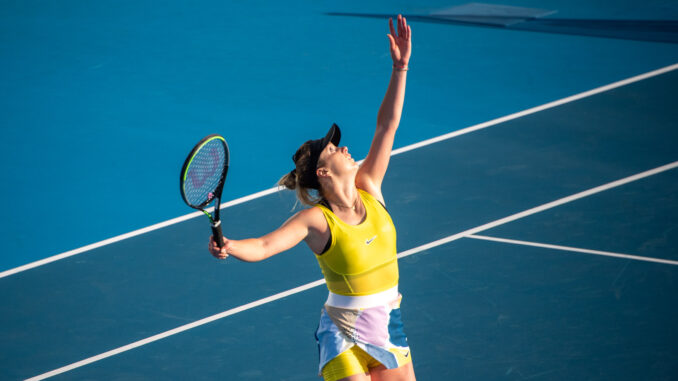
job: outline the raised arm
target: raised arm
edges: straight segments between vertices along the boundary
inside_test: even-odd
[[[387,169],[392,149],[396,131],[399,125],[405,96],[406,78],[411,51],[411,28],[407,25],[405,17],[398,15],[397,22],[398,33],[395,32],[392,19],[389,19],[390,34],[388,36],[390,43],[390,51],[393,62],[393,69],[388,87],[378,113],[376,131],[368,154],[361,166],[356,179],[356,185],[372,194],[383,202],[383,197],[381,193],[381,185]]]

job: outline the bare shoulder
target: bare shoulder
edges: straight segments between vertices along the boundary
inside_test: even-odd
[[[308,228],[308,233],[305,239],[305,241],[311,251],[317,254],[321,253],[325,247],[330,237],[330,230],[326,219],[322,211],[319,207],[312,207],[298,212],[297,214],[298,218],[302,219]]]
[[[322,231],[326,230],[327,226],[327,223],[322,211],[319,207],[311,207],[300,211],[295,214],[292,218],[300,220],[303,223],[311,230]]]

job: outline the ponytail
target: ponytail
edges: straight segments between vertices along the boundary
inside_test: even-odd
[[[294,190],[297,188],[298,184],[296,172],[296,168],[289,173],[285,175],[278,181],[278,185],[286,188],[290,190]]]
[[[299,201],[303,204],[309,206],[313,206],[317,204],[322,198],[313,194],[318,192],[310,188],[306,188],[298,184],[296,169],[285,175],[278,181],[278,185],[287,189],[296,191],[296,195]]]
[[[301,146],[295,155],[295,168],[278,181],[278,185],[291,190],[295,190],[298,200],[302,203],[308,206],[313,206],[322,200],[322,195],[320,191],[308,186],[310,182],[318,180],[315,177],[315,168],[310,168],[310,150],[309,141]],[[300,173],[305,175],[300,177]],[[313,176],[313,180],[308,178]]]

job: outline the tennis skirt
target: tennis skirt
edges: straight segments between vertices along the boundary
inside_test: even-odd
[[[397,368],[409,361],[410,352],[403,326],[400,308],[402,297],[396,287],[374,295],[351,297],[331,293],[321,313],[319,325],[315,335],[319,349],[319,375],[327,363],[340,354],[356,345],[390,370]]]

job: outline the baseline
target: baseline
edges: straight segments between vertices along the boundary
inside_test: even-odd
[[[621,87],[678,69],[678,63],[612,83],[541,105],[478,124],[393,150],[391,156],[396,155],[479,130],[562,105]],[[202,212],[194,212],[189,214],[152,225],[75,249],[7,270],[0,273],[0,279],[11,275],[92,250],[104,246],[153,231],[162,228],[200,216]],[[278,192],[280,188],[274,187],[223,203],[218,207],[222,209],[249,201]]]
[[[596,187],[523,211],[489,223],[404,251],[398,254],[398,258],[409,256],[459,239],[468,237],[482,231],[534,214],[610,189],[673,169],[678,168],[678,160],[674,162]],[[43,380],[98,361],[188,330],[255,307],[313,288],[325,283],[323,278],[244,305],[223,312],[132,343],[33,377],[27,380],[32,381]]]

